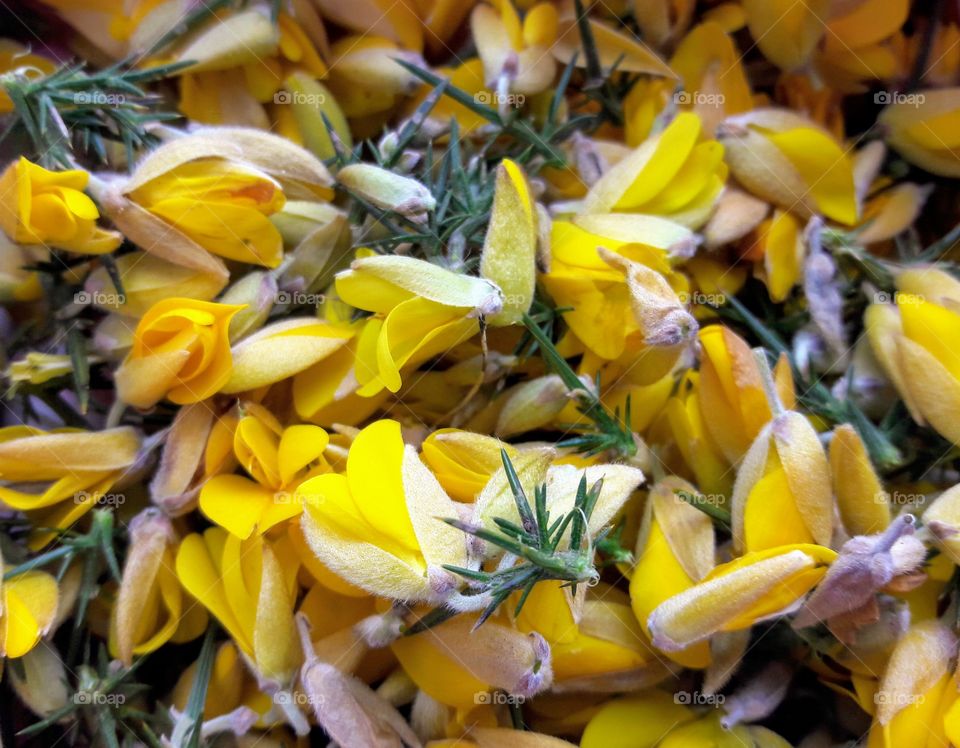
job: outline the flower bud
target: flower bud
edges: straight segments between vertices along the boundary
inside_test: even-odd
[[[273,274],[262,271],[254,271],[236,281],[221,296],[220,303],[243,307],[231,320],[229,327],[229,337],[231,342],[235,342],[260,329],[267,319],[277,297],[277,282]]]
[[[56,648],[48,646],[34,647],[18,661],[20,667],[9,667],[10,682],[19,698],[38,716],[47,717],[67,706],[70,698],[66,668]]]
[[[829,449],[830,467],[834,491],[844,528],[850,533],[856,535],[867,535],[883,531],[890,522],[891,516],[888,494],[884,489],[870,461],[865,445],[856,430],[848,424],[841,424],[834,429]]]
[[[379,208],[397,213],[417,221],[424,221],[427,213],[435,208],[436,202],[433,196],[426,187],[414,179],[402,176],[377,166],[359,163],[345,166],[338,173],[337,178],[341,185]]]
[[[113,613],[112,630],[116,651],[120,659],[129,667],[134,655],[152,652],[168,641],[179,625],[183,604],[181,589],[173,571],[175,535],[170,520],[156,509],[146,509],[129,523],[130,544]],[[156,610],[158,615],[144,617],[144,610]]]
[[[558,375],[550,375],[516,385],[503,395],[505,401],[498,417],[495,434],[501,438],[505,438],[546,426],[562,411],[569,401],[569,394],[565,385]]]
[[[503,311],[491,318],[491,324],[497,326],[518,323],[533,303],[535,285],[538,226],[537,212],[523,171],[512,161],[505,158],[497,169],[493,203],[480,263],[480,274],[500,287],[505,299]]]

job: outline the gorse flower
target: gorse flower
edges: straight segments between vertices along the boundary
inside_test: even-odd
[[[399,600],[418,601],[440,599],[453,589],[454,581],[443,565],[467,566],[467,545],[463,534],[443,522],[441,518],[457,516],[456,504],[451,500],[411,447],[404,445],[399,423],[384,419],[370,425],[357,434],[349,450],[345,474],[330,473],[308,479],[297,488],[297,498],[305,503],[301,523],[310,547],[326,566],[352,583],[375,594]]]
[[[21,157],[6,168],[0,178],[0,227],[12,241],[23,244],[40,244],[82,254],[98,255],[110,252],[118,247],[122,239],[119,234],[98,227],[99,210],[93,200],[84,192],[89,182],[89,174],[83,170],[49,171]]]
[[[942,3],[899,0],[626,1],[394,0],[43,0],[16,11],[34,46],[0,38],[0,143],[0,329],[5,387],[0,413],[0,668],[11,688],[2,713],[20,742],[158,746],[335,744],[393,748],[784,748],[852,744],[960,748],[960,427],[958,133],[960,28]]]
[[[328,434],[320,427],[308,424],[296,425],[285,428],[263,407],[250,403],[241,407],[246,413],[235,426],[233,450],[237,461],[254,480],[236,475],[217,475],[203,485],[199,495],[199,508],[212,520],[233,534],[245,539],[255,530],[262,534],[278,523],[298,515],[302,508],[293,493],[297,486],[313,474],[331,469],[322,455],[329,442]]]
[[[133,347],[116,374],[117,387],[122,400],[136,407],[146,408],[165,398],[181,404],[198,402],[209,397],[221,389],[231,377],[232,363],[228,334],[230,320],[242,307],[175,297],[161,301],[151,307],[138,323],[133,336]]]

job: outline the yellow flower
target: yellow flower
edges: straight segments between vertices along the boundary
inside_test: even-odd
[[[727,118],[718,129],[718,138],[725,147],[725,157],[733,176],[752,193],[802,217],[818,214],[847,225],[853,225],[858,219],[858,206],[854,181],[853,162],[844,146],[827,131],[807,118],[786,109],[763,108]]]
[[[280,233],[267,217],[283,208],[285,199],[280,185],[265,173],[251,167],[212,157],[184,163],[137,187],[128,193],[130,199],[159,218],[176,227],[192,240],[214,254],[229,259],[272,267],[279,265],[283,249]]]
[[[777,416],[761,429],[739,467],[732,497],[732,530],[735,548],[752,552],[786,545],[815,543],[829,547],[833,533],[833,503],[827,459],[816,432],[805,416],[792,410]]]
[[[498,285],[504,295],[504,308],[500,313],[491,317],[490,324],[497,326],[518,323],[532,305],[535,287],[538,222],[537,210],[524,173],[517,164],[505,158],[497,169],[493,203],[480,263],[480,275]]]
[[[19,658],[29,653],[49,631],[55,620],[58,606],[59,592],[56,580],[49,574],[39,571],[28,571],[0,582],[3,604],[0,610],[0,657]]]
[[[862,0],[843,9],[847,12],[833,12],[826,18],[826,32],[823,38],[823,48],[816,57],[816,66],[828,81],[850,91],[862,91],[862,79],[890,80],[899,74],[899,63],[895,51],[889,42],[894,35],[898,33],[908,17],[910,8],[909,0]]]
[[[118,395],[124,402],[139,408],[149,408],[164,397],[178,404],[199,402],[218,392],[230,379],[232,367],[228,330],[230,320],[242,307],[182,298],[171,298],[158,302],[145,314],[136,327],[132,349],[115,374]]]
[[[675,290],[686,289],[684,277],[671,271],[665,249],[685,241],[688,230],[654,216],[581,216],[573,223],[558,221],[553,223],[551,239],[551,269],[540,278],[558,307],[573,307],[563,314],[572,331],[590,352],[603,359],[617,362],[632,372],[629,380],[637,384],[650,384],[660,379],[672,368],[685,345],[685,338],[696,329],[696,321],[685,311]],[[632,232],[651,244],[631,244],[626,238]]]
[[[887,135],[886,141],[908,161],[936,175],[956,178],[960,175],[960,159],[956,153],[959,144],[957,123],[960,119],[960,88],[922,90],[899,98],[884,109],[878,117],[878,122],[886,127]]]
[[[943,271],[931,267],[902,271],[897,278],[896,305],[881,303],[870,304],[865,313],[864,322],[871,348],[917,423],[927,423],[951,442],[960,443],[960,357],[953,342],[960,325],[960,315],[956,306],[960,297],[960,283]]]
[[[46,528],[69,527],[93,507],[137,459],[140,443],[137,432],[127,427],[91,432],[69,429],[47,432],[27,426],[12,426],[0,429],[0,478],[4,483],[0,488],[0,501],[11,508],[30,513],[34,526]],[[32,546],[44,545],[56,534],[49,530],[38,531],[31,542]]]
[[[511,0],[500,0],[493,5],[481,3],[472,11],[470,24],[478,55],[483,62],[485,81],[488,86],[505,96],[509,92],[525,95],[532,95],[547,89],[554,78],[556,63],[549,49],[556,39],[558,30],[558,11],[551,3],[541,2],[532,7],[521,20]]]
[[[661,690],[648,690],[609,700],[600,707],[591,718],[584,731],[581,742],[581,748],[624,748],[628,745],[638,748],[651,748],[660,744],[664,737],[677,727],[696,719],[696,713],[689,707],[679,702],[673,695]],[[623,741],[629,732],[629,744]]]
[[[409,677],[429,696],[464,713],[475,707],[479,697],[497,688],[527,699],[552,684],[552,652],[542,636],[536,633],[525,633],[514,628],[496,615],[474,631],[475,615],[463,614],[414,636],[398,637],[391,642],[390,647]]]
[[[601,706],[590,720],[584,732],[580,748],[699,748],[739,748],[743,746],[755,746],[759,748],[790,748],[790,744],[767,728],[749,725],[724,726],[718,710],[710,710],[701,716],[683,702],[684,697],[689,698],[689,693],[670,694],[660,690],[649,690],[611,700]]]
[[[802,544],[772,548],[748,554],[715,568],[699,583],[670,597],[651,613],[648,623],[654,645],[664,651],[680,651],[717,633],[748,629],[756,622],[788,613],[823,577],[837,555],[833,550],[817,545]]]
[[[825,20],[831,17],[831,0],[809,0],[809,2],[793,3],[788,0],[744,0],[743,5],[749,29],[756,44],[767,58],[783,70],[792,70],[800,67],[808,61],[825,32]]]
[[[414,601],[440,599],[454,588],[455,582],[441,567],[445,564],[467,566],[465,534],[443,522],[443,518],[458,518],[457,505],[451,500],[411,447],[404,447],[399,423],[382,419],[359,431],[350,447],[345,474],[323,474],[305,481],[297,490],[297,496],[305,505],[301,523],[309,545],[324,564],[347,581],[372,593],[395,599]]]
[[[517,628],[525,632],[535,631],[544,637],[550,647],[555,687],[576,690],[577,681],[589,683],[608,678],[623,677],[627,672],[637,677],[656,669],[659,663],[651,654],[649,645],[630,609],[629,601],[621,591],[605,586],[587,591],[585,597],[575,600],[560,582],[540,582],[529,595],[516,621]]]
[[[127,180],[102,192],[105,211],[127,237],[145,251],[171,263],[227,279],[228,269],[217,256],[276,268],[283,256],[283,238],[269,217],[283,209],[287,196],[297,199],[325,200],[332,197],[333,179],[322,162],[306,150],[280,136],[245,128],[222,127],[199,129],[172,139],[147,154]]]
[[[703,405],[699,372],[686,371],[680,381],[673,396],[665,404],[665,414],[672,437],[672,442],[695,477],[695,482],[705,493],[717,496],[728,496],[732,487],[734,476],[722,451],[712,437]]]
[[[493,102],[494,97],[485,84],[483,64],[479,58],[471,57],[452,67],[441,67],[433,70],[434,74],[448,79],[451,85],[464,91],[483,103]],[[452,118],[456,120],[461,136],[465,136],[488,125],[488,120],[465,106],[448,97],[441,97],[428,115],[428,122],[434,122],[441,126],[447,126]],[[409,101],[406,111],[412,114],[434,89],[431,85],[423,84]]]
[[[495,285],[484,279],[458,274],[425,261],[403,256],[374,256],[355,260],[350,269],[337,275],[336,287],[341,299],[351,305],[377,314],[366,321],[357,341],[355,371],[361,396],[375,395],[385,388],[392,392],[398,391],[402,383],[401,369],[414,367],[468,339],[479,331],[478,316],[496,314],[502,307],[502,293]]]
[[[763,261],[763,274],[771,299],[777,303],[784,302],[792,290],[803,279],[803,264],[806,253],[806,248],[801,224],[794,215],[788,212],[777,210],[771,218],[763,222],[758,229],[757,245],[750,250],[762,253]]]
[[[431,470],[450,497],[460,502],[469,503],[473,502],[496,471],[502,467],[501,449],[505,449],[511,458],[516,457],[516,449],[494,437],[450,428],[433,431],[424,441],[421,448],[423,461]]]
[[[750,110],[753,106],[753,98],[741,60],[741,56],[732,39],[718,23],[708,21],[693,28],[684,36],[670,60],[670,66],[682,79],[685,93],[676,97],[683,108],[693,110],[701,119],[706,133],[713,133],[719,123],[724,117]]]
[[[233,448],[238,462],[253,479],[233,474],[222,474],[213,477],[202,486],[199,497],[200,510],[214,522],[240,538],[246,539],[255,531],[262,534],[275,525],[300,514],[303,508],[292,493],[300,482],[330,469],[322,455],[330,439],[321,427],[305,424],[294,425],[284,428],[264,407],[249,403],[242,407],[248,413],[241,418],[235,430]]]
[[[181,543],[176,558],[176,573],[181,583],[224,627],[263,681],[275,683],[277,688],[289,684],[301,661],[301,652],[294,624],[294,611],[297,562],[292,546],[282,538],[272,542],[256,534],[244,541],[218,527],[213,527],[200,534],[187,535]]]
[[[721,325],[710,325],[700,331],[699,339],[702,349],[699,394],[700,412],[711,415],[705,419],[710,434],[730,464],[738,464],[763,426],[771,419],[772,414],[763,391],[760,372],[752,352],[746,342],[731,330]],[[794,406],[793,384],[789,369],[784,362],[777,365],[775,375],[778,393],[785,408],[790,409]]]
[[[38,77],[52,73],[56,68],[54,62],[45,57],[32,53],[29,48],[9,39],[0,39],[0,73],[6,73],[12,71],[25,74],[29,77]],[[7,92],[4,90],[0,92],[0,115],[13,111],[13,104]]]
[[[219,646],[214,656],[203,709],[204,721],[223,716],[243,707],[251,709],[260,720],[259,728],[269,726],[263,719],[274,705],[272,699],[261,691],[254,676],[244,662],[236,644],[228,639]],[[174,707],[182,712],[185,711],[197,677],[198,661],[187,666],[180,675],[171,693],[170,699]]]
[[[637,541],[636,560],[630,579],[630,597],[633,611],[646,636],[650,634],[648,620],[651,613],[662,603],[677,594],[691,588],[714,568],[714,535],[712,523],[709,517],[674,494],[677,489],[696,495],[696,488],[679,479],[667,478],[654,485],[648,495],[642,527]],[[708,644],[701,642],[679,651],[667,651],[667,656],[685,667],[704,668],[711,662]]]
[[[359,36],[347,36],[332,44],[329,57],[337,62],[331,69],[328,86],[339,107],[352,122],[362,123],[368,128],[366,117],[372,123],[380,123],[385,115],[395,110],[400,104],[400,100],[417,88],[420,80],[407,70],[397,63],[397,59],[420,66],[424,65],[423,59],[418,55],[405,50],[394,42],[386,38],[366,34]]]
[[[0,227],[12,241],[23,244],[40,244],[83,254],[103,254],[113,251],[122,242],[119,234],[99,228],[96,223],[100,213],[94,201],[84,193],[89,181],[89,174],[83,170],[49,171],[21,156],[19,160],[9,165],[0,177]]]
[[[835,495],[843,526],[850,535],[868,535],[882,532],[892,520],[888,494],[883,489],[882,484],[871,463],[865,445],[857,432],[848,423],[835,427],[829,448],[830,470]]]
[[[649,138],[628,155],[612,167],[592,186],[583,203],[583,213],[598,214],[611,212],[652,214],[664,217],[692,229],[702,226],[708,218],[726,180],[727,168],[724,162],[724,146],[715,140],[701,140],[701,118],[690,112],[682,112],[660,133]]]
[[[180,111],[192,120],[214,124],[231,124],[269,128],[270,120],[261,105],[284,100],[277,94],[289,76],[302,71],[314,78],[325,77],[327,69],[306,29],[292,16],[284,12],[279,13],[275,24],[259,9],[253,8],[216,19],[217,23],[202,28],[178,49],[175,60],[195,62],[180,73]]]
[[[132,317],[142,317],[154,303],[173,297],[187,297],[202,301],[212,300],[224,287],[227,279],[171,263],[150,254],[141,252],[131,252],[115,259],[116,271],[122,279],[123,294],[119,294],[105,266],[96,268],[88,277],[84,285],[84,291],[92,303],[97,307]]]
[[[113,606],[109,641],[111,654],[119,657],[128,667],[132,662],[133,656],[153,652],[169,641],[182,643],[200,636],[208,625],[204,609],[195,605],[192,598],[186,597],[173,569],[177,539],[169,519],[155,509],[147,509],[129,523],[130,543],[118,595]]]
[[[317,0],[316,4],[325,18],[343,27],[361,34],[375,34],[388,38],[409,50],[418,51],[423,50],[424,38],[423,28],[416,11],[420,4],[397,3],[387,0]],[[460,7],[456,12],[463,12]],[[463,3],[456,6],[469,5]]]
[[[24,267],[46,260],[49,253],[45,248],[34,245],[19,245],[10,240],[4,233],[0,232],[0,300],[4,303],[37,301],[42,295],[42,288],[39,274]]]
[[[312,318],[287,318],[269,325],[244,338],[231,349],[233,367],[229,380],[222,386],[221,391],[230,394],[258,389],[297,375],[333,357],[347,345],[355,335],[355,326],[332,324]]]
[[[944,715],[948,707],[956,701],[956,687],[949,670],[950,661],[957,656],[957,638],[948,627],[934,619],[916,622],[900,639],[890,657],[874,699],[877,706],[867,745],[871,748],[892,748],[903,745],[929,747],[946,745]]]

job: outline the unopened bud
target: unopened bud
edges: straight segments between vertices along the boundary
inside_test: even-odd
[[[402,176],[380,167],[368,164],[351,164],[342,168],[338,174],[338,180],[347,189],[376,206],[408,217],[414,220],[425,220],[425,214],[435,208],[436,200],[427,188],[419,182],[411,178]]]

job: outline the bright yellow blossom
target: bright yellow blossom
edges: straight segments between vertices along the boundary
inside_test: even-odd
[[[358,432],[350,448],[345,474],[328,473],[311,478],[298,487],[297,496],[306,504],[301,523],[310,547],[325,565],[351,583],[380,596],[411,601],[437,599],[452,591],[454,580],[441,568],[443,564],[466,566],[466,543],[463,533],[444,523],[441,519],[458,517],[456,506],[410,446],[404,446],[399,423],[382,419]]]
[[[41,244],[78,253],[96,255],[111,252],[119,246],[121,239],[119,234],[99,228],[96,223],[101,214],[94,201],[84,193],[89,181],[89,174],[83,170],[49,171],[21,156],[17,161],[9,165],[0,177],[0,227],[12,241],[23,244]]]
[[[0,488],[0,501],[11,508],[29,513],[37,527],[50,528],[69,527],[96,505],[137,458],[141,439],[134,429],[126,427],[90,432],[73,429],[64,429],[47,432],[29,426],[10,426],[0,429],[0,478],[4,483]],[[50,530],[36,532],[32,544],[43,545],[54,536]]]
[[[316,474],[329,470],[323,453],[329,441],[327,433],[320,427],[307,424],[297,424],[285,428],[263,407],[251,403],[244,406],[246,412],[235,428],[233,449],[238,462],[251,477],[229,474],[214,476],[202,486],[199,497],[199,506],[206,516],[238,537],[246,539],[255,531],[262,534],[278,523],[298,515],[303,508],[293,495],[298,484]]]
[[[170,298],[157,303],[141,318],[134,332],[133,348],[115,374],[119,397],[133,407],[146,408],[165,398],[179,404],[199,402],[219,391],[231,377],[232,363],[228,334],[229,321],[242,307],[182,298]]]

